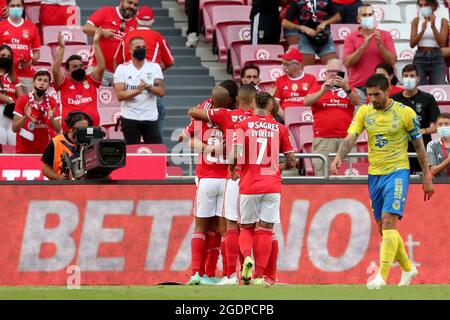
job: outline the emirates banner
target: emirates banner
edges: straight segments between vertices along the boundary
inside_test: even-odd
[[[2,185],[0,203],[0,285],[64,285],[74,273],[78,274],[82,284],[121,284],[125,285],[154,284],[169,281],[186,282],[190,275],[190,242],[193,229],[192,207],[196,187],[192,185]],[[341,283],[364,283],[376,272],[381,238],[371,212],[367,185],[304,185],[283,185],[281,223],[275,227],[279,241],[278,278],[281,283],[312,284]],[[410,185],[404,218],[398,225],[404,239],[407,252],[419,270],[415,283],[450,283],[450,185],[435,185],[435,194],[431,201],[424,202],[421,184]],[[388,283],[397,283],[400,277],[399,265],[393,265]]]

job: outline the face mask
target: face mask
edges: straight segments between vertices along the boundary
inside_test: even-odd
[[[375,17],[373,16],[369,16],[371,17],[365,17],[361,18],[361,24],[362,28],[368,29],[372,29],[371,30],[375,28]]]
[[[46,89],[41,89],[35,88],[34,90],[37,96],[40,98],[46,93]]]
[[[416,78],[404,78],[403,81],[403,85],[405,89],[410,90],[414,89],[416,85]]]
[[[11,17],[18,18],[22,17],[23,12],[23,8],[21,7],[15,7],[13,8],[9,8],[9,13]]]
[[[450,137],[450,126],[442,126],[437,128],[437,132],[439,136],[444,138],[445,137]]]
[[[133,57],[140,61],[144,60],[146,56],[146,48],[138,48],[133,51]]]
[[[80,81],[84,80],[86,75],[86,72],[82,67],[71,72],[71,77],[76,81]]]
[[[421,15],[425,18],[428,18],[432,13],[432,8],[430,7],[422,7],[418,9],[420,10],[419,11]]]
[[[12,63],[12,58],[8,57],[0,57],[0,68],[5,69],[9,69],[11,67]]]

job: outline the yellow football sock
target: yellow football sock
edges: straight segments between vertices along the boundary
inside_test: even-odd
[[[381,247],[380,258],[380,269],[379,271],[384,280],[386,280],[391,266],[393,262],[397,252],[398,246],[398,230],[383,230],[382,233],[383,234]]]
[[[410,271],[412,267],[412,263],[408,257],[408,256],[406,252],[403,240],[400,234],[397,231],[398,237],[398,247],[397,252],[395,256],[395,261],[397,261],[401,267],[403,271]]]

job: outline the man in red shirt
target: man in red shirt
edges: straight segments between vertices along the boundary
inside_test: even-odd
[[[276,101],[280,106],[280,115],[284,120],[284,110],[289,107],[298,106],[304,106],[304,98],[310,89],[318,83],[314,76],[303,72],[302,67],[302,62],[303,60],[301,52],[295,48],[290,48],[285,54],[281,56],[285,75],[281,76],[276,80],[274,85],[276,90],[274,96]]]
[[[107,86],[112,86],[114,75],[114,60],[115,54],[120,43],[126,33],[137,28],[136,18],[137,8],[139,4],[139,0],[121,0],[119,6],[115,7],[103,7],[96,11],[87,21],[82,30],[88,35],[93,36],[98,28],[102,28],[102,37],[100,41],[100,47],[104,55],[106,67],[103,77],[102,85]],[[95,55],[90,58],[89,64],[88,73],[97,65]]]
[[[38,70],[33,77],[33,83],[34,89],[31,93],[21,96],[17,101],[15,107],[13,123],[12,127],[13,131],[17,133],[16,144],[16,153],[37,154],[42,154],[53,136],[61,131],[61,118],[57,101],[53,97],[49,96],[46,92],[50,85],[51,74],[45,70]]]
[[[337,152],[340,145],[347,135],[347,130],[352,120],[355,106],[359,104],[359,98],[342,75],[337,75],[344,69],[340,60],[336,59],[328,60],[326,67],[326,81],[321,85],[317,85],[311,89],[309,94],[305,97],[305,104],[310,105],[314,117],[313,128],[314,133],[313,146],[313,153],[319,153],[328,156],[328,153]],[[321,159],[312,159],[315,176],[324,176],[323,163]]]
[[[282,125],[273,119],[270,115],[274,102],[272,96],[267,93],[258,93],[255,100],[256,104],[255,115],[239,123],[235,127],[233,142],[233,161],[230,168],[232,177],[235,181],[238,177],[235,171],[236,163],[241,166],[241,171],[239,187],[240,199],[240,225],[241,229],[239,237],[240,250],[245,258],[242,273],[243,284],[249,284],[253,274],[253,266],[256,262],[255,278],[252,283],[259,285],[265,284],[263,276],[271,253],[273,228],[274,223],[280,223],[281,181],[280,170],[294,167],[296,160],[287,129]],[[280,152],[286,155],[286,162],[281,166],[279,161]],[[252,249],[255,260],[251,257]]]
[[[67,59],[66,64],[67,75],[65,75],[61,68],[63,60],[65,47],[65,41],[61,34],[58,35],[58,45],[52,70],[56,90],[60,92],[60,98],[62,105],[62,115],[64,120],[71,111],[81,111],[89,115],[92,120],[94,126],[100,126],[100,118],[97,106],[98,89],[101,83],[105,66],[103,54],[99,44],[102,30],[100,28],[95,31],[93,42],[93,46],[97,62],[96,66],[91,73],[86,75],[86,71],[84,70],[81,56],[73,55]],[[64,122],[63,129],[66,130],[66,125]]]

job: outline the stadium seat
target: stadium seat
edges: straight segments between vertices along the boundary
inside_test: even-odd
[[[98,108],[98,110],[100,117],[100,125],[106,127],[114,126],[116,124],[117,120],[120,115],[120,108]]]
[[[378,26],[379,29],[390,32],[391,35],[394,41],[394,42],[403,41],[408,41],[409,44],[411,28],[410,24],[404,23],[398,24],[400,23],[380,23]]]
[[[450,104],[446,105],[441,105],[439,106],[441,113],[450,113]]]
[[[423,86],[419,86],[419,89],[425,92],[432,94],[440,106],[442,104],[445,105],[450,105],[450,85],[425,85]]]
[[[331,24],[331,32],[332,38],[335,43],[343,43],[346,37],[352,32],[358,29],[358,25],[354,24]]]
[[[273,81],[261,81],[258,86],[262,92],[269,92],[272,88],[273,87],[275,82]]]
[[[106,87],[100,86],[98,92],[98,107],[99,109],[106,108],[116,108],[114,109],[120,108],[121,104],[118,100],[116,96],[115,90],[111,87]]]
[[[326,66],[324,65],[316,65],[318,64],[314,65],[305,66],[303,69],[304,72],[310,74],[314,76],[319,83],[323,83],[325,81],[326,77]]]
[[[389,23],[387,22],[396,23],[401,23],[402,21],[399,7],[392,5],[374,5],[373,7],[374,9],[375,19],[380,22],[383,23]]]
[[[295,152],[301,152],[302,148],[302,143],[301,145],[299,130],[301,126],[310,126],[313,122],[313,117],[312,112],[310,107],[306,106],[299,107],[290,107],[285,110],[285,125],[288,130],[293,141],[292,141]]]
[[[210,5],[237,5],[239,4],[244,5],[244,0],[200,0],[199,4],[200,10],[203,10],[204,7]]]
[[[28,21],[29,19],[33,24],[38,25],[39,25],[40,19],[40,2],[35,2],[33,3],[28,3],[30,4],[25,3],[25,15]]]
[[[60,31],[67,45],[88,45],[88,40],[87,35],[83,32],[82,27],[78,26],[47,26],[43,28],[43,44],[50,46],[54,51],[58,43],[58,34]]]
[[[299,135],[298,136],[297,139],[298,139],[302,154],[303,153],[313,153],[312,146],[313,136],[313,132],[312,125],[304,125],[299,127],[293,126],[298,130],[294,130],[295,134]],[[304,166],[306,175],[310,176],[314,175],[314,172],[311,159],[306,158],[303,161]]]
[[[240,71],[243,66],[247,63],[269,64],[280,63],[281,61],[280,55],[284,54],[284,50],[283,46],[279,45],[254,45],[247,44],[240,46],[239,51],[237,56],[238,60],[237,63],[232,61],[233,73],[233,79],[240,79]]]
[[[353,162],[351,168],[350,167],[350,163],[347,161],[343,161],[339,169],[338,170],[338,175],[351,176],[369,175],[368,174],[368,163],[363,163]]]
[[[44,45],[40,47],[40,57],[37,64],[34,66],[52,66],[54,61],[54,60],[50,46]]]
[[[227,23],[219,23],[216,28],[214,33],[213,50],[214,53],[218,54],[218,62],[227,62],[228,51],[232,43],[239,42],[245,44],[249,44],[251,35],[250,34],[250,23],[238,23],[234,25],[231,25]]]
[[[411,49],[409,43],[399,42],[395,42],[397,43],[394,43],[397,55],[398,61],[407,60],[412,60],[415,54],[416,49]]]
[[[278,77],[284,74],[283,68],[281,64],[271,64],[267,65],[263,64],[265,65],[259,65],[260,71],[260,78],[262,83],[270,82],[274,82]]]
[[[91,49],[89,45],[69,45],[65,47],[64,57],[63,58],[63,62],[65,63],[68,58],[72,55],[80,55],[82,58],[82,63],[87,64],[89,60],[90,56]]]
[[[205,33],[205,42],[211,42],[213,38],[213,33],[218,23],[223,23],[228,22],[231,24],[238,22],[250,22],[250,14],[251,6],[237,5],[213,5],[209,6],[205,6],[203,10],[202,9],[203,14]]]

